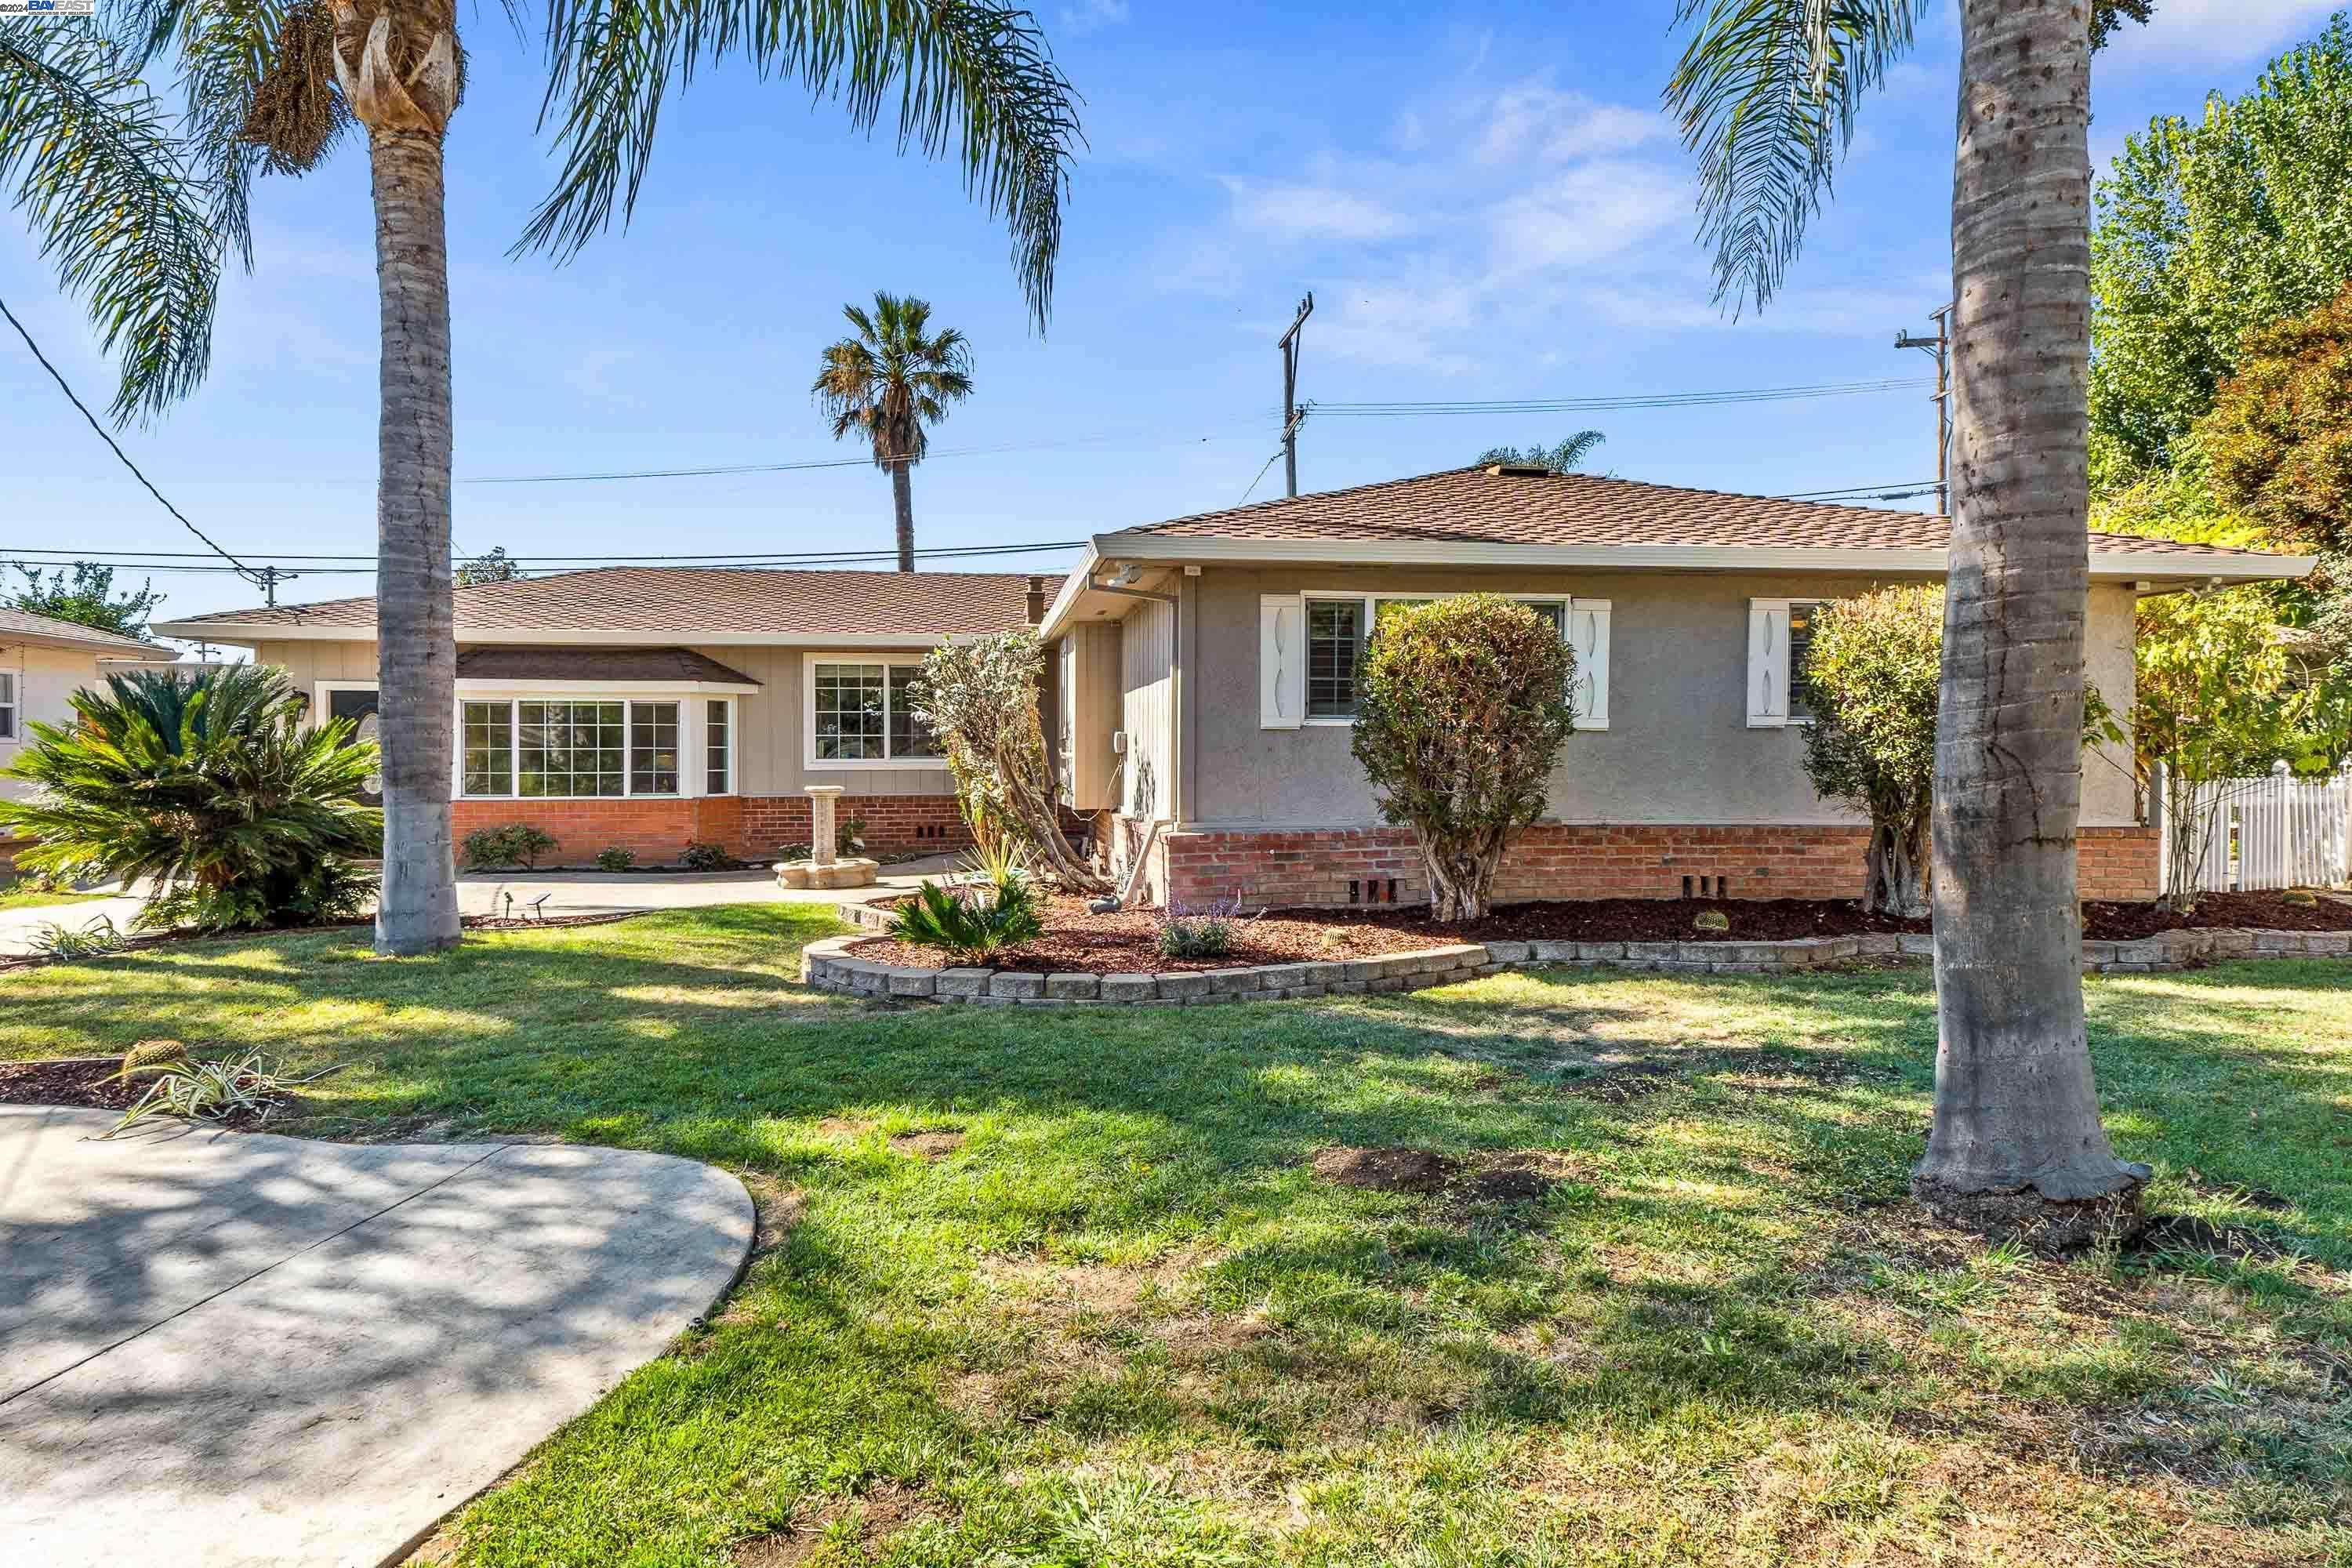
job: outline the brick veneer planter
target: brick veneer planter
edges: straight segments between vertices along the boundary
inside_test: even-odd
[[[803,950],[802,979],[816,988],[895,998],[996,1005],[1169,1005],[1370,994],[1423,989],[1520,968],[1559,967],[1690,973],[1787,973],[1864,960],[1923,963],[1932,957],[1932,937],[1880,933],[1771,942],[1496,942],[1457,944],[1371,957],[1183,972],[1049,974],[975,968],[919,969],[857,959],[848,950],[887,923],[887,913],[864,905],[844,905],[841,918],[866,930],[811,943]],[[2083,958],[2086,973],[2143,973],[2177,969],[2209,959],[2352,956],[2352,931],[2316,932],[2216,929],[2168,932],[2137,942],[2084,942]]]

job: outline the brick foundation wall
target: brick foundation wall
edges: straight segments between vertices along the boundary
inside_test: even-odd
[[[461,800],[453,803],[454,831],[460,845],[468,832],[520,822],[530,823],[557,838],[557,847],[541,858],[544,865],[587,865],[600,850],[616,846],[629,849],[642,865],[674,863],[689,842],[718,842],[738,858],[756,862],[769,859],[782,844],[809,842],[812,803],[804,794],[787,796],[715,796],[688,799]],[[971,843],[950,796],[845,796],[838,802],[840,821],[865,818],[865,840],[872,847],[960,850]]]
[[[1849,899],[1860,894],[1868,834],[1860,826],[1724,826],[1539,824],[1517,836],[1498,874],[1495,896],[1501,902],[1620,897],[1676,898],[1691,894],[1739,899]],[[1239,897],[1244,903],[1293,907],[1342,907],[1354,903],[1425,904],[1429,894],[1410,835],[1401,828],[1162,834],[1146,876],[1158,898],[1194,905]],[[2086,828],[2081,834],[2082,897],[2099,900],[2148,899],[2157,892],[2157,840],[2152,828]]]

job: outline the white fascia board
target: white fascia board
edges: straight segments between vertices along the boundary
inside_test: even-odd
[[[1076,605],[1090,585],[1093,574],[1101,559],[1094,544],[1089,543],[1079,562],[1066,577],[1060,588],[1049,605],[1038,629],[1040,640],[1049,642],[1067,629],[1067,624],[1074,616]]]
[[[455,639],[460,646],[674,647],[686,646],[771,647],[832,649],[866,647],[927,650],[944,641],[961,644],[976,641],[984,634],[945,634],[904,633],[856,635],[716,631],[686,627],[659,631],[635,631],[460,626]],[[156,625],[158,633],[177,637],[249,646],[258,642],[299,640],[374,642],[377,635],[373,626],[236,623]]]
[[[1481,542],[1273,540],[1126,532],[1095,536],[1091,548],[1102,560],[1165,563],[1219,561],[1240,564],[1283,563],[1454,565],[1534,568],[1945,574],[1948,552],[1929,548],[1638,544],[1633,545],[1528,545]],[[2247,582],[2285,579],[2307,574],[2316,564],[2315,557],[2284,555],[2251,557],[2182,552],[2161,553],[2102,552],[2090,555],[2090,574],[2095,580],[2173,578]]]

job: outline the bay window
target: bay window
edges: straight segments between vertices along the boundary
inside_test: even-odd
[[[562,799],[678,795],[681,792],[681,703],[676,700],[635,700],[521,697],[464,700],[461,705],[461,790],[466,796]]]

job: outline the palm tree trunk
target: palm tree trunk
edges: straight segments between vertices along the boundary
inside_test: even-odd
[[[2100,1123],[2082,1001],[2076,863],[2087,572],[2086,396],[2088,327],[2087,9],[2077,0],[1962,0],[1963,47],[1952,232],[1958,317],[1954,436],[1957,488],[1940,694],[1933,838],[1939,1041],[1933,1128],[1913,1189],[1937,1213],[2062,1247],[2080,1243],[2130,1215],[2148,1168],[2119,1163]]]
[[[891,472],[896,523],[898,570],[902,573],[915,572],[913,517],[911,506],[910,462],[903,458],[892,462]]]
[[[455,944],[461,930],[454,880],[451,816],[455,655],[449,538],[452,446],[450,333],[441,136],[422,131],[376,130],[369,137],[378,254],[381,333],[378,528],[379,721],[385,823],[383,870],[374,944],[381,954],[417,954]]]

